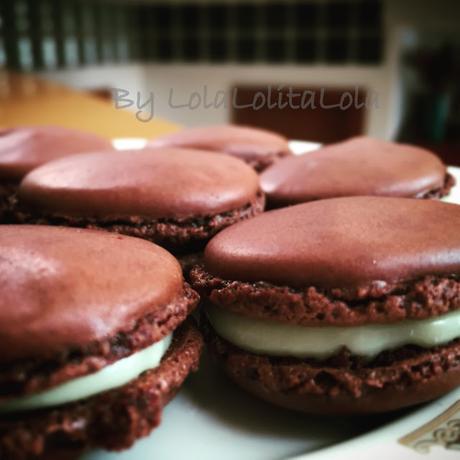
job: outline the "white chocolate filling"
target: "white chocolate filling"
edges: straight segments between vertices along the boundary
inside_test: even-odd
[[[301,358],[309,357],[323,359],[331,356],[343,347],[347,347],[353,354],[371,358],[384,351],[407,345],[417,345],[425,348],[429,348],[446,343],[460,337],[460,310],[433,318],[422,320],[410,320],[389,324],[380,324],[356,326],[337,326],[308,327],[246,317],[216,307],[208,306],[206,312],[211,324],[218,335],[240,348],[254,353],[275,356],[287,356]]]
[[[172,339],[172,334],[146,348],[103,368],[95,373],[79,377],[39,393],[25,396],[0,404],[0,413],[30,410],[61,405],[90,397],[124,385],[135,379],[144,371],[157,368],[171,343]]]

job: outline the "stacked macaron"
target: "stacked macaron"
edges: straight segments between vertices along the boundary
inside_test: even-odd
[[[202,295],[208,324],[208,340],[212,352],[226,372],[235,382],[259,397],[291,409],[324,414],[357,414],[388,411],[433,399],[460,385],[460,231],[460,207],[432,200],[372,197],[350,197],[317,201],[269,212],[225,230],[211,240],[205,251],[203,265],[191,269],[192,286]]]
[[[241,161],[228,156],[193,150],[177,149],[145,149],[141,151],[107,152],[74,156],[52,162],[34,170],[24,178],[18,192],[19,204],[16,215],[16,221],[26,223],[53,224],[101,229],[146,239],[161,245],[179,256],[187,258],[201,250],[205,243],[221,229],[262,212],[264,207],[264,197],[260,189],[257,173]]]
[[[273,132],[257,128],[234,125],[216,125],[212,126],[185,129],[155,139],[148,144],[153,147],[178,147],[219,152],[234,156],[246,162],[259,172],[281,159],[292,155],[287,139],[281,135]]]
[[[55,126],[36,126],[11,129],[0,130],[0,218],[13,205],[15,193],[20,182],[25,175],[33,169],[51,160],[74,154],[112,148],[110,141],[93,134]]]
[[[188,374],[197,367],[202,344],[200,334],[187,318],[198,302],[198,296],[183,280],[179,264],[167,251],[147,241],[105,232],[57,227],[0,225],[0,340],[2,347],[0,370],[0,459],[50,458],[56,452],[77,452],[89,447],[100,447],[112,450],[127,449],[137,438],[147,435],[159,422],[163,406],[172,398]]]
[[[184,281],[179,262],[155,242],[182,258],[193,257],[214,234],[233,224],[263,212],[264,198],[255,171],[239,159],[196,150],[147,148],[141,151],[104,151],[66,156],[33,169],[21,180],[10,215],[17,223],[42,225],[0,226],[0,283],[4,296],[0,311],[0,335],[9,352],[4,354],[0,379],[0,458],[50,458],[53,454],[95,447],[118,450],[126,448],[157,425],[163,407],[175,393],[191,370],[196,369],[202,345],[200,335],[191,322],[184,322],[200,298]]]
[[[421,148],[409,145],[387,142],[367,137],[357,137],[347,141],[327,146],[309,154],[284,159],[263,172],[261,176],[261,185],[267,196],[268,206],[275,208],[317,200],[345,196],[384,196],[439,199],[448,194],[455,181],[448,173],[446,167],[437,156]]]

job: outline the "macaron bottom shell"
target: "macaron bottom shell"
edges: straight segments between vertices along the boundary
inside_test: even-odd
[[[339,354],[332,360],[325,361],[310,359],[289,358],[255,354],[235,346],[218,336],[209,323],[205,320],[204,330],[206,339],[211,355],[227,376],[239,386],[255,396],[275,405],[301,412],[323,415],[364,415],[394,411],[433,400],[456,388],[460,383],[460,339],[446,345],[429,349],[407,348],[394,351],[380,360],[363,363],[346,354]]]
[[[100,448],[117,451],[129,448],[136,440],[149,434],[160,422],[163,407],[173,398],[190,372],[197,370],[203,344],[201,335],[191,321],[187,321],[175,331],[173,341],[168,351],[157,368],[144,372],[135,379],[123,386],[80,401],[49,409],[21,413],[17,415],[9,414],[0,417],[0,458],[19,460],[33,458],[48,458],[61,450],[67,454],[80,453],[89,448]]]

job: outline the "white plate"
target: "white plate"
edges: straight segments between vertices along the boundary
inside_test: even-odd
[[[341,459],[368,460],[372,451],[372,460],[381,459],[404,460],[428,458],[416,452],[415,448],[429,447],[430,458],[438,460],[458,457],[458,451],[443,447],[439,443],[443,440],[457,438],[457,449],[460,448],[460,395],[460,389],[437,401],[418,409],[397,414],[349,419],[339,417],[325,418],[300,414],[279,409],[250,396],[229,382],[205,357],[199,372],[191,376],[177,397],[166,407],[161,425],[148,437],[137,442],[130,450],[119,453],[93,452],[84,456],[82,460],[278,460],[289,458],[299,460],[336,460]],[[402,444],[398,440],[439,416],[456,403],[451,412],[409,438]],[[296,152],[301,153],[312,149],[312,143],[295,142]],[[460,168],[450,169],[460,184]],[[457,186],[454,195],[459,203],[460,190]]]
[[[147,139],[145,138],[129,137],[131,138],[117,138],[112,140],[112,144],[115,149],[121,151],[131,149],[141,149],[145,147],[147,143]]]

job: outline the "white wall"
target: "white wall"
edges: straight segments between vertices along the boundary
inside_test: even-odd
[[[156,94],[156,106],[158,115],[188,125],[195,125],[225,122],[229,120],[230,109],[222,106],[218,109],[201,107],[195,110],[173,108],[169,106],[168,101],[170,89],[174,88],[174,102],[186,102],[194,91],[202,95],[204,86],[208,88],[208,93],[211,99],[218,91],[228,90],[236,84],[270,84],[275,88],[281,84],[285,86],[313,87],[342,86],[363,86],[373,90],[378,94],[380,107],[370,111],[367,124],[368,132],[374,135],[381,136],[385,129],[388,108],[386,102],[386,82],[384,76],[379,67],[370,68],[353,66],[338,67],[324,66],[305,66],[237,65],[233,64],[216,66],[210,65],[193,66],[187,65],[146,65],[146,74],[150,89]]]
[[[144,64],[136,64],[122,65],[114,64],[110,65],[92,66],[88,67],[53,71],[47,71],[39,74],[41,77],[50,79],[77,89],[91,89],[113,87],[123,88],[132,92],[139,91],[145,93],[149,86],[146,80],[146,69]]]
[[[213,99],[218,91],[228,91],[236,84],[250,83],[308,87],[329,86],[363,86],[376,93],[378,98],[378,107],[374,107],[368,112],[367,132],[374,136],[385,137],[388,129],[389,110],[388,97],[388,85],[385,72],[379,67],[370,67],[348,66],[342,67],[320,66],[284,66],[262,65],[180,65],[140,64],[126,66],[120,65],[100,66],[81,69],[71,69],[43,73],[42,76],[79,88],[115,87],[129,90],[133,97],[138,91],[144,101],[153,92],[154,98],[155,116],[167,119],[177,123],[192,126],[216,123],[224,123],[229,120],[230,112],[229,107],[207,108],[202,105],[196,109],[172,107],[170,103],[170,92],[173,91],[172,100],[174,106],[186,103],[193,92],[198,92],[201,96],[206,85],[209,99]]]

